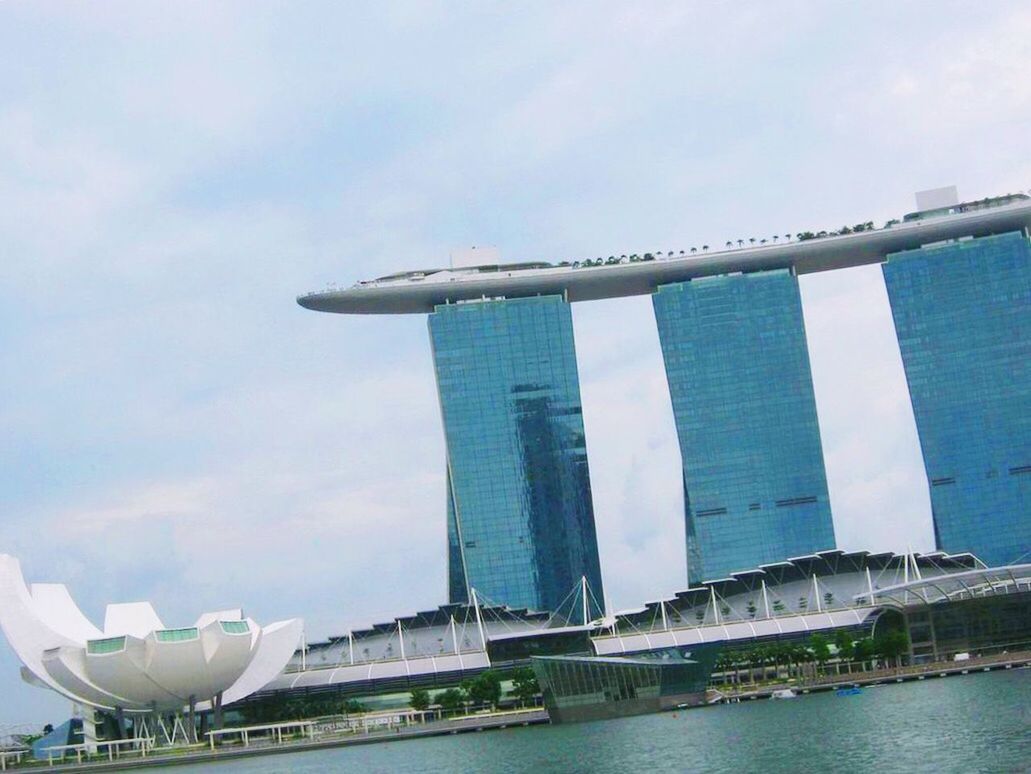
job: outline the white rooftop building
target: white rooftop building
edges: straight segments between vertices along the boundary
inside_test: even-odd
[[[17,558],[0,554],[0,627],[23,665],[22,675],[28,682],[51,689],[79,704],[112,711],[179,713],[188,708],[192,710],[217,709],[258,691],[280,674],[301,642],[303,623],[301,619],[289,619],[262,627],[236,609],[204,613],[190,627],[166,628],[149,602],[136,602],[107,605],[102,629],[87,620],[63,584],[35,583],[27,587]]]

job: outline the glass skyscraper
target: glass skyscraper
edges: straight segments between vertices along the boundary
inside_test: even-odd
[[[602,614],[599,603],[603,598],[570,307],[562,297],[548,296],[439,305],[428,319],[447,448],[447,493],[450,602],[467,602],[472,588],[493,602],[539,610],[556,610],[585,576],[593,596],[588,607],[591,617]]]
[[[658,287],[653,301],[682,456],[689,582],[714,579],[763,564],[834,548],[835,542],[797,277],[788,269],[708,277]]]
[[[1031,557],[1031,245],[1022,233],[1010,233],[889,255],[883,269],[929,482],[936,548],[950,552],[970,551],[992,567]]]

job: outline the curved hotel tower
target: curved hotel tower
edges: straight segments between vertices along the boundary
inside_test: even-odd
[[[594,596],[588,618],[597,615],[602,593],[569,302],[651,293],[682,456],[689,582],[694,583],[836,547],[797,279],[803,273],[882,263],[928,477],[938,550],[974,553],[993,566],[1031,556],[1031,244],[1031,198],[1019,194],[974,202],[940,201],[875,230],[870,223],[834,234],[800,234],[798,241],[693,255],[639,256],[553,265],[547,263],[501,264],[496,255],[443,269],[410,271],[299,297],[300,305],[317,311],[366,314],[427,313],[447,447],[449,598],[464,602],[474,589],[500,604],[552,611],[582,577]]]
[[[1026,559],[1031,551],[1031,245],[1024,234],[1008,233],[890,255],[883,268],[930,487],[936,547],[945,551],[972,551],[991,567]]]
[[[682,456],[689,584],[728,576],[731,572],[835,547],[835,543],[797,278],[789,268],[749,273],[706,277],[659,287],[652,297]]]
[[[448,586],[450,603],[469,603],[471,589],[513,607],[555,611],[581,578],[586,578],[597,599],[603,599],[570,307],[560,296],[439,306],[428,318],[447,448]]]

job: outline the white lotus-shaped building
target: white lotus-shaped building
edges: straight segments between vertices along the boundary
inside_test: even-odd
[[[262,688],[280,674],[301,642],[303,622],[298,618],[261,627],[237,609],[202,614],[192,627],[166,629],[149,602],[110,604],[106,609],[103,629],[98,629],[77,607],[64,584],[25,584],[18,559],[0,554],[0,627],[23,665],[22,674],[28,682],[48,687],[76,702],[103,709],[130,712],[177,712],[191,706],[201,709],[233,703]]]

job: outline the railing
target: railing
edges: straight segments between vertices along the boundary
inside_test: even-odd
[[[121,747],[130,745],[136,748],[133,752],[139,752],[142,757],[146,757],[148,750],[153,750],[155,739],[146,737],[112,740],[107,740],[85,743],[62,745],[54,745],[45,748],[50,766],[54,765],[55,753],[60,753],[59,760],[63,760],[67,753],[75,752],[77,763],[81,764],[84,754],[88,759],[91,755],[98,754],[101,749],[106,747],[108,759],[112,761],[121,756]]]
[[[23,756],[31,752],[28,748],[24,749],[6,749],[0,750],[0,770],[7,770],[8,766],[8,761],[12,760],[15,765],[20,764]]]

